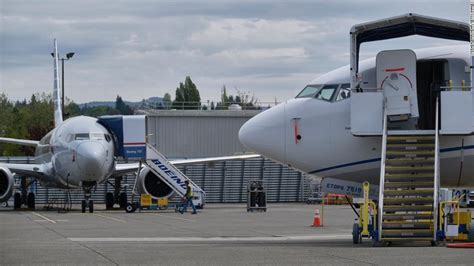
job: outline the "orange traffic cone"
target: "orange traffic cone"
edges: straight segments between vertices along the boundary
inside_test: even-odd
[[[319,213],[319,209],[317,207],[315,210],[315,213],[312,227],[321,227],[322,225],[320,215]]]

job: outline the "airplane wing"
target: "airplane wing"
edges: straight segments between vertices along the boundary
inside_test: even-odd
[[[203,163],[219,161],[238,160],[243,160],[248,159],[257,158],[261,157],[261,155],[255,154],[251,154],[249,155],[239,155],[233,156],[213,157],[203,158],[191,159],[171,160],[170,161],[172,164],[177,165],[182,165],[198,163]]]
[[[0,143],[8,143],[21,145],[28,146],[35,146],[39,145],[39,141],[30,140],[18,139],[10,138],[6,138],[0,137]]]
[[[1,166],[8,168],[11,172],[15,174],[38,178],[39,179],[43,178],[46,174],[47,168],[45,164],[18,164],[4,163],[0,163],[0,167]]]
[[[257,154],[251,154],[249,155],[223,156],[224,157],[210,157],[204,158],[188,159],[170,160],[169,162],[174,165],[183,165],[199,163],[206,163],[219,161],[238,160],[257,158],[262,157]],[[140,163],[131,163],[117,164],[114,172],[113,176],[119,176],[137,171]]]

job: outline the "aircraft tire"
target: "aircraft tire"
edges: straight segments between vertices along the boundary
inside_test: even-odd
[[[106,195],[106,210],[111,210],[113,208],[114,202],[114,197],[113,193],[109,192]]]
[[[121,192],[123,193],[120,193],[119,198],[119,204],[121,209],[125,209],[127,204],[127,194],[125,192]]]
[[[21,194],[17,192],[14,195],[14,210],[20,209],[21,207]]]
[[[90,200],[89,203],[89,207],[88,205],[89,209],[89,213],[93,213],[94,211],[94,204],[93,200]]]
[[[357,244],[361,243],[361,239],[360,228],[358,223],[354,223],[353,226],[352,237],[353,235],[353,244]]]
[[[35,194],[31,192],[29,194],[28,192],[27,199],[27,207],[30,209],[34,210],[35,208]]]
[[[81,202],[81,212],[84,213],[86,212],[86,202],[87,201],[83,200]]]
[[[135,204],[128,202],[127,203],[125,209],[126,212],[128,213],[132,213],[136,211],[137,207]]]

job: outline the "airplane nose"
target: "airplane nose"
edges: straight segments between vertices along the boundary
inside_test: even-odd
[[[285,164],[285,141],[284,136],[285,132],[284,121],[285,104],[282,103],[255,116],[249,120],[240,128],[238,136],[240,141],[244,146],[257,153],[267,157],[271,158]]]
[[[103,169],[106,159],[106,151],[102,144],[94,142],[84,142],[79,145],[76,150],[77,154],[77,162],[80,169],[85,178],[92,178],[94,179],[100,177],[104,171]]]

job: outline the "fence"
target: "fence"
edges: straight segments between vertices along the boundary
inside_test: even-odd
[[[265,180],[268,202],[302,202],[310,195],[308,178],[303,174],[271,161],[261,158],[248,160],[225,161],[206,164],[196,164],[178,167],[182,171],[206,192],[206,202],[211,203],[233,203],[246,202],[246,190],[248,180],[253,179]],[[53,188],[46,188],[41,186],[39,182],[35,182],[29,189],[36,193],[36,202],[40,204],[46,203],[55,199],[65,199],[65,191]],[[113,186],[108,183],[104,183],[97,186],[93,192],[92,199],[97,203],[105,203],[105,193],[113,191]],[[0,157],[0,162],[9,163],[34,163],[34,159],[30,157]],[[83,192],[80,190],[71,190],[72,203],[79,203],[83,198]],[[135,176],[124,176],[123,183],[127,185],[126,192],[130,192],[135,180]],[[16,184],[19,184],[19,178],[16,176]],[[114,180],[110,179],[112,185]]]
[[[182,102],[174,102],[170,103],[156,102],[146,102],[142,104],[139,108],[144,110],[149,109],[163,109],[170,110],[168,109],[181,110],[227,110],[235,108],[240,108],[243,110],[264,110],[274,106],[278,104],[278,102],[267,102],[245,103],[234,103],[230,102],[223,105],[209,101],[205,102],[194,102],[184,101]]]

